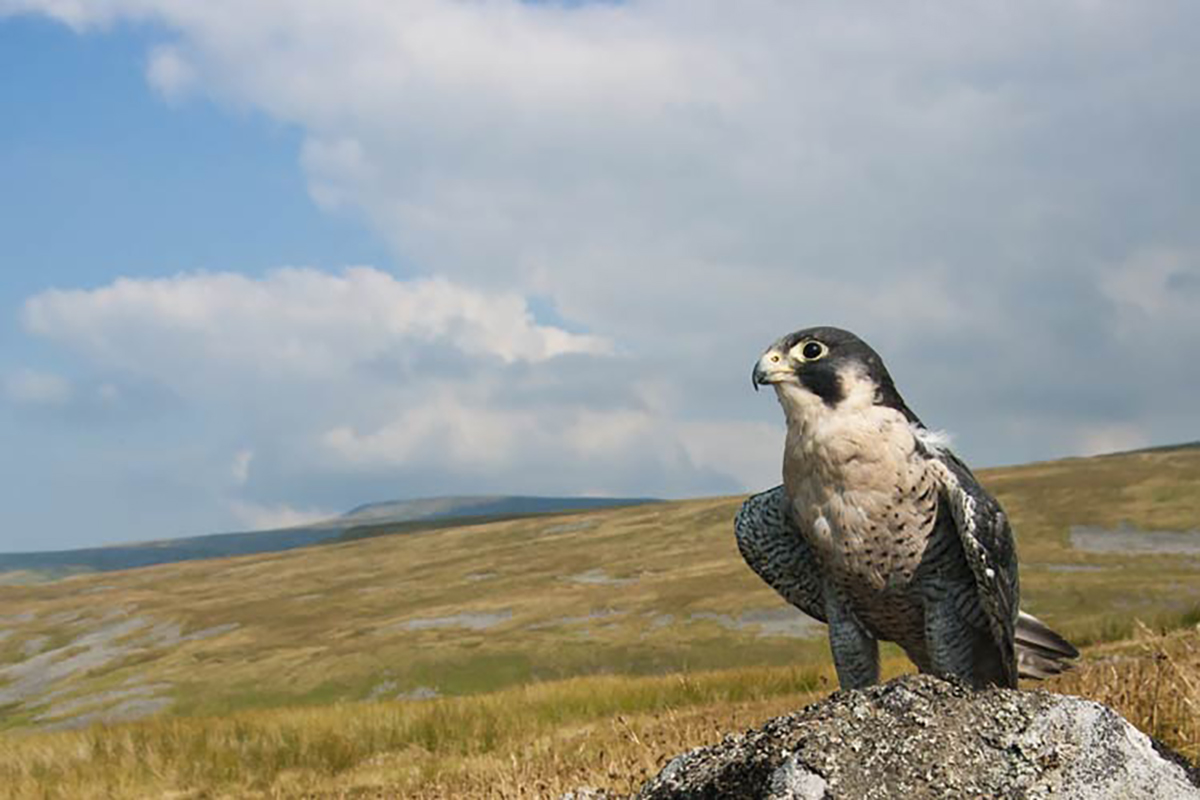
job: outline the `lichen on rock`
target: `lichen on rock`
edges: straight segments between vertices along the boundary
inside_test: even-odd
[[[773,800],[860,800],[990,797],[1136,800],[1140,798],[1200,799],[1200,773],[1184,759],[1142,733],[1109,708],[1092,701],[1040,691],[991,690],[976,692],[961,684],[923,675],[903,677],[865,690],[839,692],[803,710],[771,720],[762,727],[676,757],[634,796],[639,800],[680,800],[698,798],[769,798]]]

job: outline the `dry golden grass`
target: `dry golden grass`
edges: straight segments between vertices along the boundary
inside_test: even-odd
[[[641,678],[593,677],[525,687],[469,697],[410,702],[340,704],[316,708],[242,712],[221,718],[161,719],[68,732],[34,734],[0,739],[0,787],[15,796],[47,798],[348,796],[370,795],[430,797],[540,796],[591,782],[629,789],[677,751],[806,703],[833,680],[828,669],[760,668]]]
[[[240,712],[224,718],[164,719],[72,732],[15,736],[0,740],[0,787],[14,797],[61,798],[367,798],[545,798],[589,784],[629,793],[681,751],[713,742],[820,699],[835,685],[831,670],[771,667],[640,678],[592,677],[506,690],[489,694],[412,703],[353,703],[318,708]],[[1140,626],[1137,639],[1090,648],[1079,668],[1044,685],[1049,690],[1092,698],[1115,708],[1137,726],[1194,759],[1200,754],[1200,627],[1162,634]],[[901,658],[885,661],[886,677],[909,669]]]

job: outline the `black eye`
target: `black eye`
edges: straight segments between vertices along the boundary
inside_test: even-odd
[[[804,344],[801,351],[802,355],[805,360],[815,360],[820,358],[826,353],[826,349],[824,345],[815,341],[811,341]]]

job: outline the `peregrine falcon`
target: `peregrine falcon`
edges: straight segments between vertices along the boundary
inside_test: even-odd
[[[1040,678],[1063,671],[1079,651],[1037,619],[1020,611],[1016,552],[1009,523],[998,502],[981,487],[967,466],[948,449],[945,435],[927,429],[901,398],[880,356],[853,333],[833,327],[812,327],[784,336],[769,347],[754,366],[753,385],[773,385],[787,421],[782,485],[751,497],[741,507],[734,526],[740,551],[750,567],[788,602],[828,625],[830,644],[841,688],[860,688],[879,681],[878,640],[897,642],[922,672],[959,677],[974,686],[1016,687],[1019,676]]]

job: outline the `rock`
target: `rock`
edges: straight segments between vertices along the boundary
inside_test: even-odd
[[[769,721],[764,726],[676,757],[635,795],[638,800],[710,798],[768,798],[772,800],[813,800],[905,798],[1060,798],[1074,800],[1158,798],[1200,800],[1200,772],[1180,756],[1140,732],[1111,709],[1091,701],[1039,691],[988,690],[980,692],[930,676],[907,676],[860,691],[843,691],[798,712]]]
[[[618,795],[613,794],[606,790],[590,787],[582,787],[566,793],[560,796],[557,800],[619,800]]]

